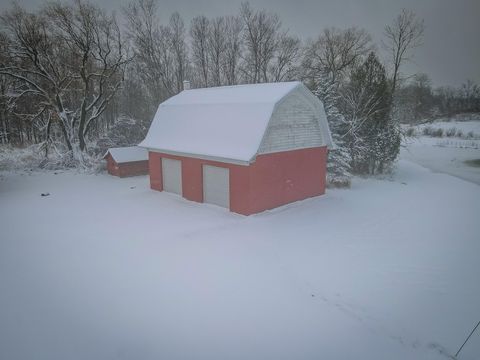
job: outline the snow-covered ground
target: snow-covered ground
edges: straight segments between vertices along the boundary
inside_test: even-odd
[[[104,175],[61,173],[1,174],[0,184],[0,359],[383,359],[444,359],[455,353],[480,317],[480,221],[480,186],[448,175],[435,173],[402,159],[392,180],[354,179],[352,190],[329,190],[326,195],[293,204],[254,216],[244,217],[214,206],[189,202],[177,196],[149,190],[147,177],[121,179]],[[458,358],[476,360],[480,353],[480,332],[476,332]]]
[[[401,157],[417,163],[435,172],[439,172],[449,174],[480,185],[480,166],[472,166],[469,161],[480,159],[480,120],[478,121],[441,121],[420,125],[413,127],[416,136],[405,139],[401,152]],[[427,127],[434,130],[441,129],[445,132],[442,137],[432,137],[423,135],[423,129]],[[445,135],[449,129],[455,129],[456,134],[460,131],[461,137],[456,135],[449,137]]]

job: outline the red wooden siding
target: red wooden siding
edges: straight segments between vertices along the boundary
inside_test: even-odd
[[[198,202],[203,202],[203,188],[202,165],[206,164],[230,169],[230,210],[237,213],[248,215],[277,207],[288,203],[323,194],[325,190],[326,164],[327,152],[326,147],[311,148],[259,155],[254,163],[248,166],[237,165],[214,161],[198,159],[153,152],[149,152],[150,183],[152,189],[163,191],[162,183],[161,162],[162,157],[179,160],[182,164],[182,194],[186,199]]]
[[[257,156],[256,161],[250,167],[250,203],[249,207],[250,213],[255,213],[307,198],[324,194],[326,181],[326,165],[327,151],[326,147],[311,148],[266,154]]]
[[[149,173],[149,163],[147,160],[141,161],[136,161],[124,163],[116,163],[111,154],[107,154],[106,158],[107,162],[107,169],[109,174],[120,177],[125,177],[141,175],[145,175]]]

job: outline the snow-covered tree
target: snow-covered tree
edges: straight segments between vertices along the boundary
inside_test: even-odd
[[[29,105],[27,109],[23,106],[19,111],[29,110],[28,114],[20,113],[20,117],[34,119],[43,117],[49,120],[46,129],[50,129],[51,122],[58,124],[62,131],[65,143],[73,158],[81,161],[86,147],[86,137],[107,108],[122,84],[124,69],[129,60],[126,54],[119,27],[114,16],[107,14],[92,4],[78,0],[71,5],[56,3],[50,3],[38,14],[29,13],[15,4],[12,10],[4,12],[1,18],[10,39],[9,46],[13,59],[8,63],[0,63],[0,73],[16,80],[16,87],[11,94],[11,102],[17,104],[21,101],[28,101]]]
[[[96,150],[103,154],[108,148],[113,147],[134,146],[141,142],[145,137],[148,130],[148,126],[149,124],[127,116],[120,116],[111,127],[108,132],[108,133],[98,139],[96,145]]]
[[[10,128],[9,113],[8,94],[13,86],[14,79],[10,77],[0,73],[0,144],[4,144],[9,143],[11,139]],[[4,34],[0,32],[0,63],[6,63],[10,61],[10,54],[8,50],[9,46],[8,44],[9,38]]]
[[[383,173],[388,170],[399,153],[400,141],[400,133],[390,114],[391,100],[389,85],[387,81],[385,69],[378,59],[375,53],[371,52],[366,61],[352,74],[350,83],[343,92],[343,112],[349,127],[344,137],[350,152],[352,170],[358,173],[369,174]]]
[[[326,68],[322,70],[317,78],[317,83],[315,93],[323,103],[333,140],[334,144],[333,148],[329,150],[327,168],[327,180],[329,185],[342,187],[350,185],[350,158],[343,137],[347,128],[347,124],[344,117],[339,111],[337,107],[337,102],[339,98],[336,85],[330,72]]]

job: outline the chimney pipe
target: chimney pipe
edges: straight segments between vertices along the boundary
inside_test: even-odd
[[[190,85],[190,81],[186,80],[184,80],[183,83],[183,90],[190,90],[191,86]]]

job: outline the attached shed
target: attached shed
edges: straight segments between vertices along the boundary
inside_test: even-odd
[[[325,193],[327,148],[332,143],[331,137],[322,103],[301,82],[283,82],[185,90],[160,104],[145,140],[139,145],[149,150],[150,185],[152,189],[176,193],[192,201],[212,203],[228,208],[234,212],[246,215],[256,213],[302,199]]]
[[[104,156],[107,162],[107,167],[108,173],[115,176],[125,177],[149,174],[148,173],[149,166],[148,161],[148,153],[146,149],[135,146],[131,147],[127,147],[109,148],[107,152]]]

